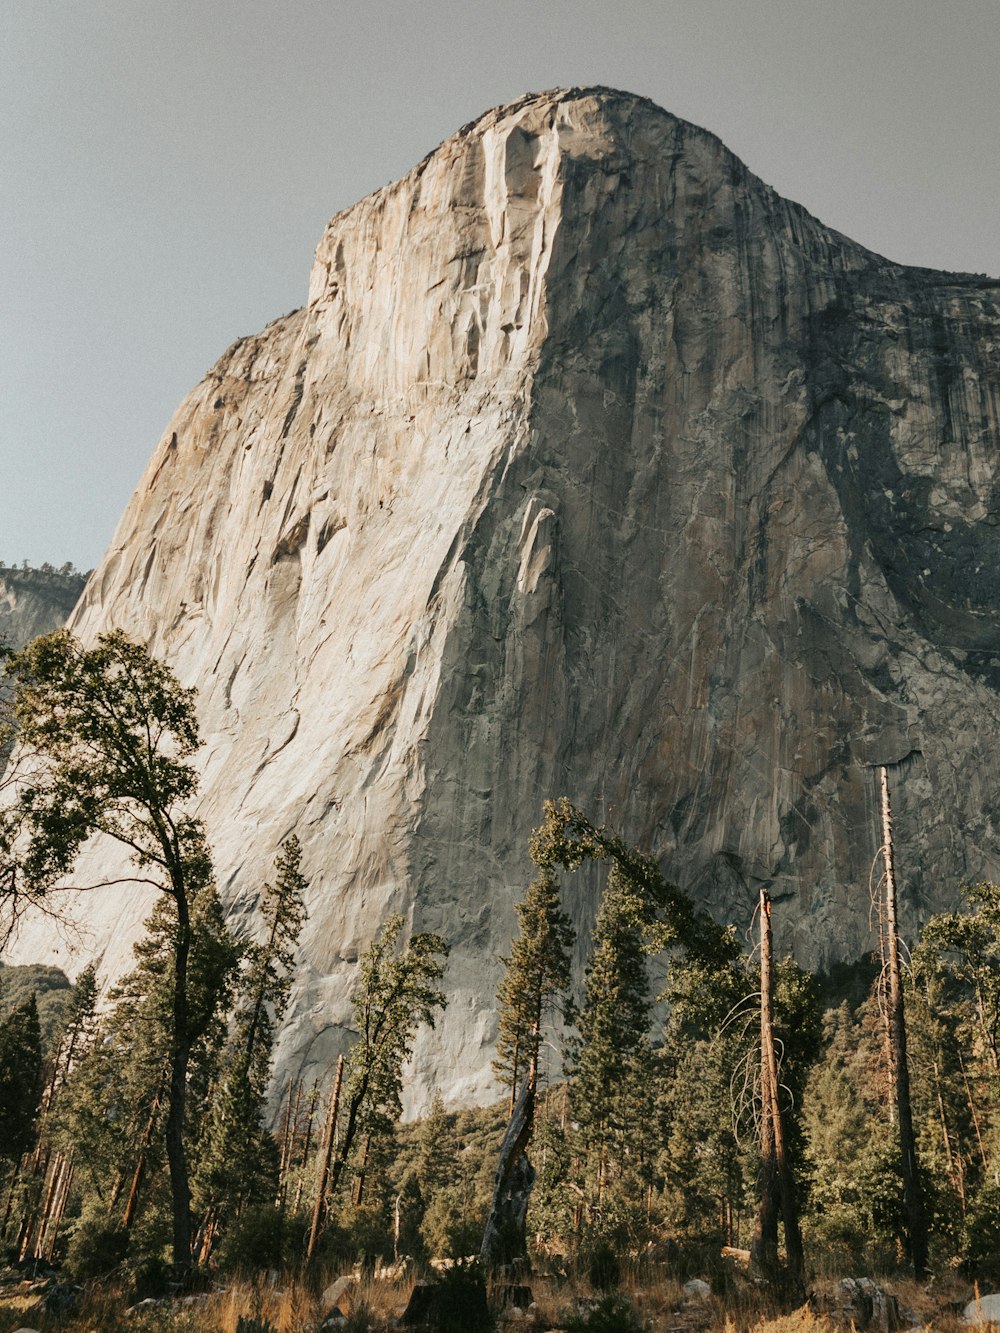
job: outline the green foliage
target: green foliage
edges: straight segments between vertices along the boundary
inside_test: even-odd
[[[403,928],[403,917],[394,914],[387,920],[359,964],[359,978],[354,994],[354,1014],[359,1036],[347,1059],[345,1085],[346,1114],[342,1123],[341,1146],[334,1164],[333,1191],[343,1176],[344,1169],[354,1158],[360,1137],[367,1141],[353,1167],[363,1176],[373,1141],[391,1134],[401,1112],[402,1069],[411,1052],[416,1030],[423,1022],[433,1027],[436,1012],[444,1007],[447,999],[439,986],[449,948],[440,936],[426,933],[414,935],[397,953]]]
[[[39,964],[8,966],[0,964],[0,1015],[5,1016],[35,993],[43,1052],[46,1057],[54,1056],[73,996],[73,987],[65,973],[57,967]]]
[[[90,1037],[67,1077],[53,1116],[52,1133],[56,1143],[77,1156],[77,1176],[87,1202],[101,1200],[107,1217],[114,1180],[132,1180],[141,1161],[141,1214],[146,1215],[156,1196],[157,1181],[164,1164],[163,1136],[174,1035],[172,949],[177,928],[175,902],[164,896],[146,921],[146,933],[134,947],[136,966],[110,994],[111,1007],[103,1016],[95,1038]],[[186,1141],[191,1152],[202,1135],[208,1107],[212,1102],[238,950],[225,928],[214,886],[206,885],[191,902],[191,942],[188,969],[189,1002],[184,1036],[189,1049],[186,1108]],[[119,1225],[131,1191],[118,1190],[115,1221]],[[81,1003],[80,1022],[84,1032],[91,1021]]]
[[[89,1209],[76,1219],[69,1233],[65,1262],[67,1275],[80,1284],[106,1279],[122,1266],[128,1250],[129,1235],[117,1220],[109,1220],[103,1208],[95,1207]]]
[[[570,1109],[577,1128],[574,1145],[578,1163],[575,1182],[587,1209],[586,1225],[604,1235],[633,1236],[651,1176],[651,1165],[656,1146],[650,1136],[654,1105],[653,1054],[649,1039],[651,1000],[646,958],[646,914],[642,903],[617,864],[612,869],[594,928],[592,957],[586,972],[584,998],[578,1021],[579,1034],[570,1051]]]
[[[672,1047],[669,1071],[661,1083],[659,1112],[663,1147],[656,1164],[662,1185],[664,1219],[672,1234],[683,1237],[690,1244],[718,1246],[738,1243],[742,1226],[751,1215],[757,1168],[756,1145],[747,1115],[749,1108],[742,1085],[750,1052],[745,1031],[718,1033],[715,1038]]]
[[[568,916],[561,908],[557,881],[551,867],[543,866],[529,888],[524,900],[516,906],[520,933],[513,941],[509,958],[501,959],[505,966],[505,974],[498,991],[498,1041],[494,1069],[502,1085],[510,1088],[514,1098],[526,1072],[535,1082],[545,1012],[561,999],[564,1003],[570,980],[570,953],[573,942],[573,933]]]
[[[232,954],[215,897],[211,861],[200,822],[183,812],[197,786],[192,758],[199,744],[193,691],[181,687],[168,668],[120,632],[100,636],[95,647],[86,649],[65,630],[40,638],[7,659],[6,673],[13,686],[12,717],[17,740],[8,777],[15,798],[0,811],[0,901],[9,931],[30,907],[53,911],[52,900],[63,888],[84,843],[97,833],[118,842],[130,853],[135,882],[144,883],[163,895],[153,912],[168,950],[158,958],[165,989],[151,985],[146,998],[146,1012],[166,1014],[166,1103],[163,1139],[171,1172],[174,1262],[185,1272],[190,1262],[187,1102],[193,1044],[208,1034],[218,1005],[226,957]],[[199,949],[211,958],[199,969],[194,955]],[[150,981],[157,971],[150,956]]]
[[[303,901],[306,884],[300,870],[301,851],[297,838],[287,840],[277,860],[275,885],[265,884],[261,896],[264,938],[245,947],[242,952],[243,971],[239,981],[236,1019],[205,1119],[194,1178],[194,1199],[203,1221],[202,1262],[209,1256],[216,1233],[249,1206],[258,1218],[267,1216],[278,1192],[278,1148],[266,1122],[266,1099],[270,1076],[274,1032],[287,1004],[297,943],[306,915]]]
[[[0,1027],[0,1160],[15,1164],[33,1145],[35,1125],[41,1096],[42,1068],[41,1037],[35,998],[33,993],[4,1019]]]
[[[296,1258],[289,1243],[289,1226],[283,1214],[270,1202],[245,1207],[224,1230],[215,1255],[220,1271],[252,1273],[280,1268],[286,1261]]]
[[[806,1225],[814,1241],[830,1256],[849,1266],[861,1264],[879,1268],[892,1260],[903,1223],[898,1141],[886,1124],[886,1111],[879,1097],[866,1100],[879,1087],[869,1079],[870,1056],[866,1031],[845,1006],[826,1015],[826,1048],[823,1059],[812,1069],[804,1092],[802,1126],[808,1205]]]
[[[609,1293],[600,1298],[596,1303],[567,1317],[564,1321],[565,1333],[643,1333],[644,1326],[635,1314],[630,1303],[625,1296]]]
[[[460,1185],[446,1186],[435,1191],[424,1213],[420,1226],[420,1235],[427,1253],[431,1256],[456,1259],[469,1257],[479,1253],[486,1217],[486,1199],[480,1199],[478,1208],[474,1197],[470,1199],[469,1192]]]

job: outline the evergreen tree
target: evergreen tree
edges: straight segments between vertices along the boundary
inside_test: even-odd
[[[120,632],[100,636],[95,648],[85,649],[65,630],[37,639],[7,660],[7,674],[13,685],[13,722],[19,742],[7,774],[16,798],[0,812],[0,903],[5,909],[8,932],[31,906],[51,910],[54,895],[65,887],[82,845],[96,833],[109,837],[128,849],[135,866],[134,880],[147,884],[171,902],[174,919],[170,940],[170,1032],[164,1140],[170,1169],[174,1263],[182,1275],[190,1266],[190,1185],[185,1133],[191,1049],[189,1007],[198,1003],[189,988],[193,902],[212,882],[211,860],[200,823],[182,812],[197,787],[191,759],[199,745],[193,691],[182,688],[168,669]]]
[[[580,1184],[588,1211],[587,1221],[609,1231],[611,1225],[631,1229],[635,1210],[642,1212],[655,1148],[651,1133],[655,1092],[653,1055],[649,1037],[651,997],[647,968],[646,912],[618,865],[613,865],[593,933],[593,954],[586,972],[584,998],[579,1017],[579,1037],[572,1047],[570,1105],[573,1118],[579,1127]]]
[[[42,1087],[42,1060],[41,1037],[35,998],[33,994],[0,1023],[0,1159],[14,1165],[33,1147]]]
[[[532,1089],[537,1087],[539,1055],[545,1012],[564,996],[570,983],[570,953],[573,941],[573,932],[568,915],[561,908],[555,872],[551,866],[543,866],[516,910],[520,932],[513,942],[509,958],[504,958],[505,973],[498,992],[498,1031],[497,1054],[493,1066],[502,1085],[510,1088],[510,1103],[512,1111],[522,1081],[526,1076]]]
[[[155,1194],[164,1156],[164,1129],[168,1108],[171,1055],[174,1043],[173,1008],[173,947],[177,926],[173,900],[162,897],[145,923],[146,933],[133,948],[137,966],[109,993],[111,1005],[100,1024],[98,1035],[69,1074],[55,1111],[54,1130],[59,1146],[77,1153],[79,1179],[85,1211],[93,1206],[127,1231],[133,1229],[144,1203]],[[207,1119],[223,1043],[238,949],[225,927],[215,887],[207,884],[190,900],[191,938],[188,971],[187,1025],[182,1035],[189,1048],[186,1097],[185,1154],[194,1157]]]
[[[895,1261],[896,1244],[904,1225],[896,1137],[886,1133],[884,1119],[892,1096],[886,1061],[884,1028],[855,1020],[845,1004],[828,1012],[824,1021],[825,1050],[810,1071],[801,1102],[804,1175],[807,1198],[807,1227],[813,1238],[832,1257],[849,1266],[864,1263],[875,1266]],[[870,1049],[873,1038],[879,1051]]]
[[[398,953],[404,918],[395,914],[386,921],[360,963],[359,980],[354,995],[354,1014],[359,1036],[348,1056],[339,1147],[334,1159],[330,1193],[335,1193],[349,1162],[361,1180],[360,1194],[373,1143],[391,1132],[401,1112],[402,1067],[410,1054],[417,1029],[423,1022],[433,1027],[436,1012],[445,1007],[446,999],[439,985],[449,947],[439,935],[425,933],[414,935]]]
[[[265,939],[246,946],[236,1020],[218,1081],[211,1098],[195,1181],[195,1200],[201,1214],[200,1259],[207,1259],[219,1230],[228,1217],[238,1217],[247,1206],[260,1208],[274,1204],[278,1190],[278,1149],[265,1121],[267,1089],[270,1081],[274,1031],[283,1016],[289,995],[298,939],[306,917],[304,898],[306,882],[300,871],[301,851],[297,837],[285,842],[277,859],[275,885],[264,884],[260,905]]]
[[[53,1077],[53,1096],[58,1092],[58,1087],[63,1083],[77,1061],[91,1045],[97,1030],[97,1004],[98,994],[96,964],[92,961],[82,969],[73,988],[72,997],[65,1012],[58,1059]]]
[[[446,1111],[440,1091],[435,1090],[430,1109],[425,1119],[421,1122],[417,1136],[417,1151],[413,1170],[422,1194],[427,1201],[451,1183],[455,1172],[455,1160],[458,1150],[458,1140]]]

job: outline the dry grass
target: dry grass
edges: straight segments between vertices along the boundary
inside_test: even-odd
[[[0,1307],[0,1333],[10,1333],[26,1324],[45,1333],[200,1333],[235,1333],[240,1318],[267,1320],[276,1333],[303,1333],[316,1328],[323,1315],[320,1287],[290,1277],[276,1284],[252,1279],[183,1304],[149,1307],[128,1317],[124,1294],[108,1288],[90,1290],[71,1317],[27,1316],[11,1307]],[[653,1333],[847,1333],[850,1325],[808,1307],[784,1310],[748,1282],[734,1279],[725,1294],[691,1299],[677,1280],[647,1271],[630,1276],[622,1286],[640,1322]],[[968,1285],[957,1279],[926,1284],[887,1280],[882,1283],[924,1326],[926,1333],[958,1333],[967,1329],[959,1309],[973,1295]],[[535,1305],[530,1317],[520,1322],[500,1320],[499,1327],[507,1333],[536,1333],[562,1327],[566,1319],[598,1295],[584,1279],[530,1278]],[[345,1311],[350,1317],[344,1333],[388,1333],[408,1301],[413,1277],[398,1282],[370,1281],[357,1288]],[[819,1282],[820,1295],[834,1293],[836,1282],[830,1279]]]

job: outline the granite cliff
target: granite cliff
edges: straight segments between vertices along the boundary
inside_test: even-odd
[[[358,953],[390,910],[452,939],[449,1012],[416,1052],[413,1098],[438,1081],[454,1099],[489,1095],[493,993],[527,875],[526,840],[544,797],[563,793],[657,855],[668,875],[727,919],[748,922],[760,879],[772,881],[783,942],[812,964],[868,948],[868,878],[876,843],[872,765],[892,765],[905,925],[951,902],[961,881],[1000,874],[1000,562],[1000,283],[979,277],[902,268],[837,234],[763,184],[713,136],[630,94],[587,88],[526,97],[467,126],[404,177],[331,220],[316,252],[306,307],[235,343],[177,410],[71,623],[84,639],[114,625],[143,640],[199,690],[205,742],[201,804],[233,918],[250,928],[258,887],[283,837],[298,832],[312,886],[303,968],[280,1048],[284,1066],[322,1074],[341,1043]],[[117,970],[149,901],[139,892],[80,902],[85,934],[68,946],[41,924],[25,932],[18,953],[31,959],[97,951]],[[577,922],[590,920],[597,886],[591,878],[571,890]]]
[[[65,624],[83,589],[87,577],[68,564],[59,569],[48,566],[34,568],[25,564],[19,567],[0,565],[0,641],[18,649],[38,635],[50,632]]]

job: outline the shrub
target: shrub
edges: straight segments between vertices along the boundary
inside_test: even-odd
[[[105,1278],[122,1265],[128,1251],[129,1235],[120,1225],[109,1221],[106,1216],[85,1215],[77,1220],[68,1242],[65,1264],[68,1275],[77,1282],[82,1283]]]
[[[644,1329],[634,1313],[629,1301],[621,1295],[606,1294],[591,1307],[567,1318],[563,1323],[567,1333],[644,1333]]]
[[[246,1210],[240,1217],[232,1221],[223,1233],[218,1246],[217,1257],[220,1269],[227,1271],[243,1270],[248,1272],[281,1267],[285,1255],[286,1225],[281,1215],[273,1206],[265,1205]]]

